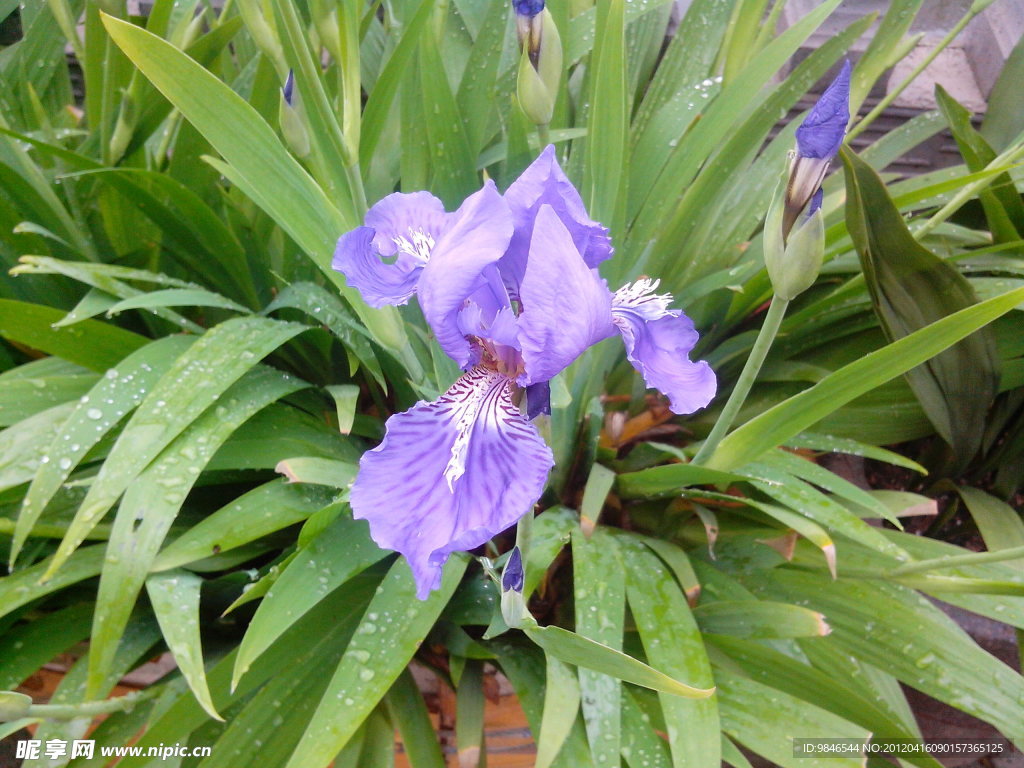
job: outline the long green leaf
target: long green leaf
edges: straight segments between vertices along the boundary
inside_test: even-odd
[[[857,397],[915,367],[1011,310],[1024,299],[1024,287],[958,311],[855,361],[834,372],[817,384],[769,409],[737,429],[722,441],[707,464],[713,468],[727,470],[740,466],[812,426],[823,418]]]
[[[461,557],[452,557],[445,568],[441,587],[423,601],[416,600],[414,580],[405,560],[396,561],[368,608],[299,744],[285,768],[308,768],[314,765],[327,765],[353,735],[404,669],[454,591],[466,567],[466,560]]]

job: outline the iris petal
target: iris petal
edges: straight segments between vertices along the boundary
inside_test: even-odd
[[[550,206],[567,229],[576,248],[588,266],[594,268],[611,256],[613,250],[607,228],[589,218],[581,197],[576,189],[558,164],[553,145],[549,145],[506,191],[505,198],[512,212],[515,228],[508,252],[501,264],[502,271],[511,286],[518,286],[524,275],[536,218],[542,205]]]
[[[842,143],[850,117],[849,110],[849,102],[851,67],[847,60],[835,79],[823,93],[807,117],[796,130],[797,151],[800,157],[828,160],[836,155]]]
[[[512,232],[512,220],[506,204],[492,182],[488,181],[484,188],[470,196],[453,216],[452,223],[434,248],[430,261],[423,270],[418,287],[419,300],[425,317],[443,350],[464,369],[473,358],[470,344],[459,327],[458,316],[468,298],[488,284],[486,268],[499,260],[507,248]]]
[[[654,293],[658,281],[641,280],[620,289],[615,295],[612,308],[615,324],[622,336],[629,361],[643,376],[648,386],[659,390],[669,397],[671,410],[678,414],[691,413],[707,405],[714,397],[716,390],[716,376],[706,361],[692,362],[688,356],[699,338],[691,320],[679,311],[666,308],[671,295]]]
[[[333,268],[345,275],[349,285],[357,289],[366,303],[374,307],[405,304],[415,292],[423,268],[430,258],[435,243],[447,227],[448,217],[440,200],[425,191],[409,194],[395,193],[380,200],[367,212],[366,225],[345,234],[339,239],[332,264]]]
[[[542,205],[536,217],[527,265],[520,291],[522,311],[519,317],[519,339],[526,371],[519,379],[520,384],[527,385],[549,380],[575,360],[588,347],[614,333],[611,317],[611,295],[602,279],[584,261],[574,244],[569,232],[555,211],[549,205]]]
[[[531,511],[542,492],[553,460],[549,447],[511,401],[512,381],[493,371],[478,367],[463,375],[438,401],[421,403],[388,419],[384,441],[376,448],[364,454],[350,498],[355,518],[368,520],[374,541],[381,547],[397,550],[408,559],[417,583],[417,593],[421,600],[440,585],[442,567],[452,552],[478,547]]]

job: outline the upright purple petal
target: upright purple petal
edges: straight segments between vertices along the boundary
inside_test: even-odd
[[[527,264],[520,291],[522,309],[519,319],[519,339],[526,371],[519,379],[519,384],[528,385],[548,380],[565,368],[590,346],[614,333],[611,317],[611,295],[602,279],[583,260],[564,224],[551,206],[542,205],[537,215]]]
[[[669,397],[671,410],[678,414],[690,413],[706,406],[714,397],[716,390],[716,376],[706,361],[691,362],[688,356],[698,339],[698,335],[690,319],[677,310],[669,310],[667,306],[672,297],[667,294],[655,294],[658,282],[644,279],[622,287],[614,296],[612,308],[614,322],[622,336],[629,361],[643,376],[648,386],[659,390]]]
[[[388,418],[384,442],[364,455],[350,497],[355,518],[368,519],[373,539],[380,547],[397,550],[408,559],[417,583],[417,593],[421,600],[440,585],[442,566],[453,551],[476,548],[532,510],[542,493],[554,457],[534,427],[525,420],[511,400],[512,381],[493,371],[478,366],[460,378],[445,394],[432,403],[421,402],[406,412]]]
[[[333,268],[345,275],[349,285],[356,288],[367,303],[374,307],[405,304],[416,291],[421,272],[430,259],[435,244],[447,228],[448,218],[440,201],[428,192],[416,192],[411,194],[395,193],[382,199],[367,212],[365,226],[357,228],[339,238],[332,264]]]
[[[515,228],[508,253],[501,263],[502,272],[514,287],[520,283],[524,274],[537,214],[543,205],[550,206],[569,232],[575,246],[588,266],[594,268],[611,256],[613,250],[607,228],[589,218],[581,197],[558,164],[553,145],[549,145],[506,191],[505,198],[512,212]]]
[[[847,59],[838,75],[823,93],[804,121],[796,130],[797,150],[799,157],[829,160],[835,157],[842,143],[850,117],[849,103],[851,67]]]
[[[489,284],[486,268],[499,260],[507,248],[512,232],[512,221],[506,203],[489,180],[482,189],[469,197],[452,217],[452,223],[435,245],[430,261],[422,273],[418,287],[419,300],[425,317],[443,350],[464,369],[472,360],[471,346],[459,328],[458,315],[472,295]]]

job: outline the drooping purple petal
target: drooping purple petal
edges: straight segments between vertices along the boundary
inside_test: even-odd
[[[707,405],[714,397],[716,390],[716,376],[706,361],[692,362],[688,355],[699,338],[691,320],[678,310],[669,310],[667,306],[672,297],[667,294],[655,294],[658,282],[644,279],[622,287],[614,296],[612,310],[615,324],[622,336],[629,361],[643,376],[648,386],[659,390],[669,397],[671,410],[680,414],[691,413]]]
[[[796,130],[797,151],[800,157],[829,160],[836,155],[842,143],[850,117],[849,104],[851,67],[847,59],[837,76],[823,93],[804,121]]]
[[[432,403],[423,402],[387,420],[385,438],[378,447],[364,454],[350,497],[355,518],[369,520],[372,538],[380,547],[397,550],[408,559],[417,583],[417,593],[421,600],[440,585],[442,566],[452,552],[477,547],[518,521],[538,501],[553,463],[552,453],[532,425],[525,420],[511,400],[512,381],[493,371],[477,366],[459,379],[445,394]]]
[[[526,372],[518,379],[520,384],[527,385],[548,380],[565,368],[590,346],[614,333],[611,317],[611,295],[602,279],[587,266],[574,244],[569,232],[551,206],[542,205],[536,217],[527,265],[520,290],[522,309],[519,319],[519,337]]]
[[[374,307],[405,304],[415,292],[422,270],[431,257],[434,246],[448,225],[448,217],[440,200],[425,191],[410,194],[394,193],[382,199],[368,211],[364,226],[347,233],[339,239],[332,264],[333,268],[345,275],[349,285],[356,288],[367,303]]]
[[[443,350],[464,369],[472,360],[472,348],[459,327],[458,316],[466,301],[489,284],[486,268],[499,260],[507,248],[512,232],[512,221],[506,204],[492,182],[488,181],[483,188],[469,197],[452,217],[451,224],[435,245],[429,262],[423,270],[418,287],[419,300],[425,317]]]
[[[553,145],[549,145],[506,191],[505,198],[512,212],[515,228],[508,253],[501,263],[502,272],[511,285],[516,286],[521,282],[525,269],[535,222],[541,206],[549,205],[569,232],[574,244],[588,266],[594,268],[611,256],[613,250],[608,229],[589,217],[579,193],[558,164]]]

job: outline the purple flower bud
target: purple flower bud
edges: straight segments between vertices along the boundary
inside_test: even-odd
[[[293,106],[294,76],[293,70],[289,70],[285,83],[282,89],[282,94],[285,102],[289,107]]]
[[[532,421],[539,415],[551,415],[550,390],[550,384],[547,380],[526,386],[527,410],[527,418]]]
[[[797,152],[800,157],[824,160],[831,160],[838,152],[844,138],[850,117],[849,110],[850,80],[851,66],[847,59],[837,76],[824,92],[801,125],[796,129]]]
[[[502,592],[514,591],[522,594],[524,586],[524,571],[520,548],[514,547],[502,573]]]
[[[531,18],[537,15],[543,11],[545,4],[544,0],[513,0],[513,8],[518,16],[525,16]]]

